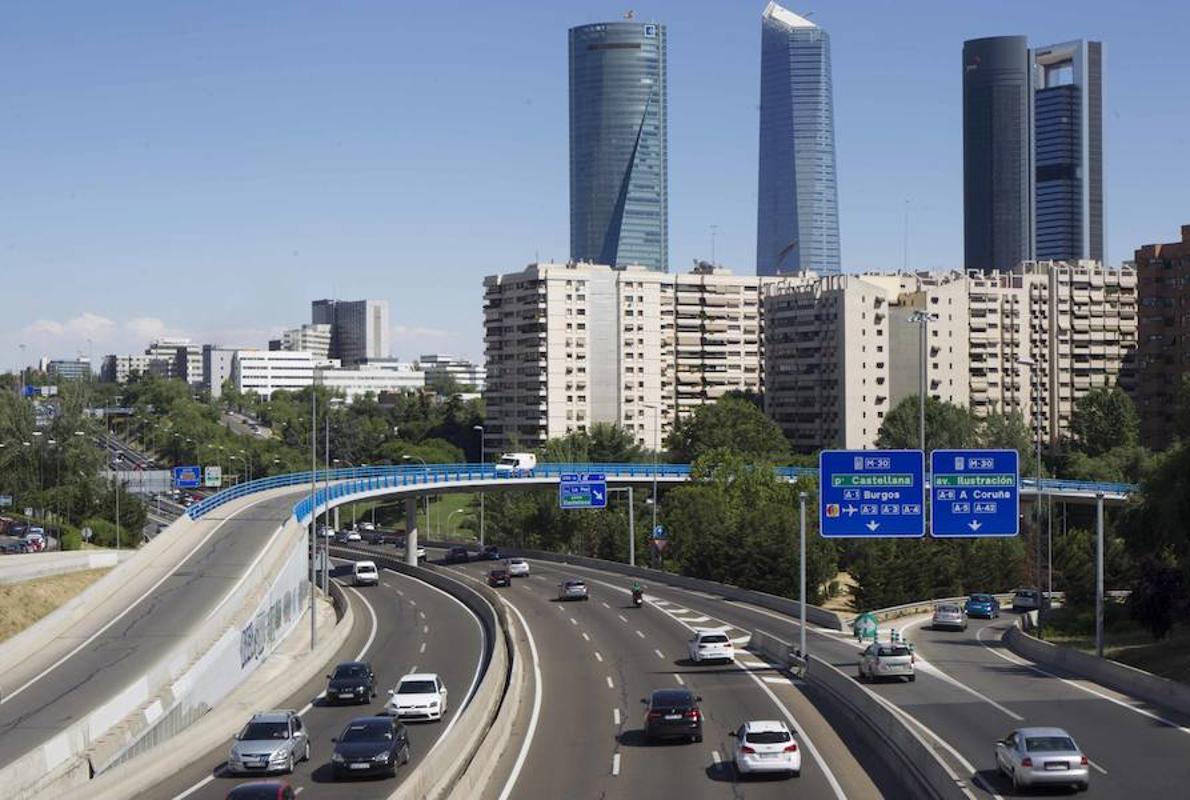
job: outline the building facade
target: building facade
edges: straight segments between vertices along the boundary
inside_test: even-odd
[[[313,380],[317,385],[324,386],[342,394],[348,403],[367,396],[379,398],[382,394],[405,391],[421,391],[426,385],[426,374],[414,364],[407,364],[381,366],[370,364],[352,368],[316,367],[313,374]]]
[[[245,393],[256,393],[267,401],[275,391],[298,391],[310,386],[314,380],[315,358],[308,352],[290,351],[238,350],[233,361],[233,381],[238,392]]]
[[[211,344],[202,346],[203,372],[202,388],[208,391],[212,399],[220,399],[225,382],[229,380],[234,381],[234,365],[236,353],[245,348],[227,348]]]
[[[89,358],[81,357],[75,359],[47,359],[45,370],[50,377],[55,377],[67,380],[90,380],[92,376],[91,362]]]
[[[368,359],[385,359],[390,356],[391,344],[389,305],[386,300],[369,300],[347,301],[332,299],[312,301],[312,322],[314,326],[329,325],[331,329],[328,351],[329,358],[338,360],[345,366],[356,365]]]
[[[841,270],[830,49],[829,34],[816,25],[771,1],[762,13],[757,240],[756,271],[759,276],[810,270],[822,274],[837,273]]]
[[[1190,224],[1181,226],[1181,242],[1143,246],[1135,252],[1140,310],[1135,399],[1140,415],[1142,442],[1155,450],[1169,446],[1175,426],[1180,382],[1190,371]]]
[[[668,268],[667,103],[666,47],[665,25],[625,21],[578,26],[569,30],[570,219],[571,260],[618,266],[640,265],[663,272]]]
[[[283,331],[278,349],[310,352],[316,359],[325,360],[330,358],[332,339],[332,324],[305,324],[300,327]]]
[[[423,354],[418,358],[417,366],[424,371],[427,385],[441,381],[450,380],[460,387],[482,393],[486,384],[486,369],[468,360],[442,354]]]

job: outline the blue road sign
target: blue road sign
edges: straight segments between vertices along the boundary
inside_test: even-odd
[[[559,487],[559,503],[561,509],[580,509],[605,508],[607,504],[606,474],[566,474],[561,476]]]
[[[653,529],[652,534],[652,538],[656,540],[662,540],[667,539],[668,533],[664,525],[658,524]]]
[[[935,537],[994,537],[1015,536],[1019,534],[1019,453],[1015,450],[936,450],[931,452],[931,535]]]
[[[203,480],[202,467],[195,465],[193,466],[175,466],[173,469],[173,482],[175,487],[180,489],[195,488],[199,488],[202,484]]]
[[[924,457],[922,451],[898,450],[825,451],[820,452],[820,534],[826,538],[856,537],[871,538],[898,537],[922,537],[925,532],[924,500]]]

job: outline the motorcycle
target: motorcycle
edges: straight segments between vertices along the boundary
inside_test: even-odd
[[[641,608],[643,604],[643,591],[635,588],[632,592],[632,598],[633,604],[635,608]]]

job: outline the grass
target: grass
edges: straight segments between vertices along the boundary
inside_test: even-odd
[[[1190,683],[1190,628],[1184,625],[1177,626],[1164,640],[1154,640],[1150,633],[1130,618],[1125,607],[1119,604],[1110,603],[1105,605],[1104,624],[1105,656],[1115,661],[1147,671],[1159,676],[1184,683]],[[1091,653],[1095,652],[1093,609],[1073,608],[1059,608],[1050,612],[1046,617],[1045,639],[1053,643]]]
[[[431,538],[437,539],[441,528],[441,538],[456,538],[467,540],[475,538],[473,532],[462,527],[467,522],[474,520],[472,527],[478,524],[478,506],[471,508],[475,495],[468,493],[449,493],[432,498],[430,503],[429,524],[427,524],[424,503],[418,502],[417,522],[419,531],[424,537],[428,531]],[[356,518],[361,521],[371,519],[371,509],[376,507],[376,522],[381,528],[401,531],[405,530],[404,499],[387,503],[363,502],[354,504]],[[345,528],[350,526],[352,517],[352,505],[342,506],[340,514],[341,525]]]
[[[27,628],[81,592],[108,572],[110,568],[100,568],[0,585],[0,642]]]

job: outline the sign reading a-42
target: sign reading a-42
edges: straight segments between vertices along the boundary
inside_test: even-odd
[[[1016,536],[1019,532],[1019,453],[1015,450],[934,450],[931,454],[931,535],[935,537],[975,537]]]
[[[823,537],[859,537],[870,538],[893,537],[922,537],[925,532],[924,499],[924,457],[921,451],[897,450],[825,451],[820,452],[820,532]]]

